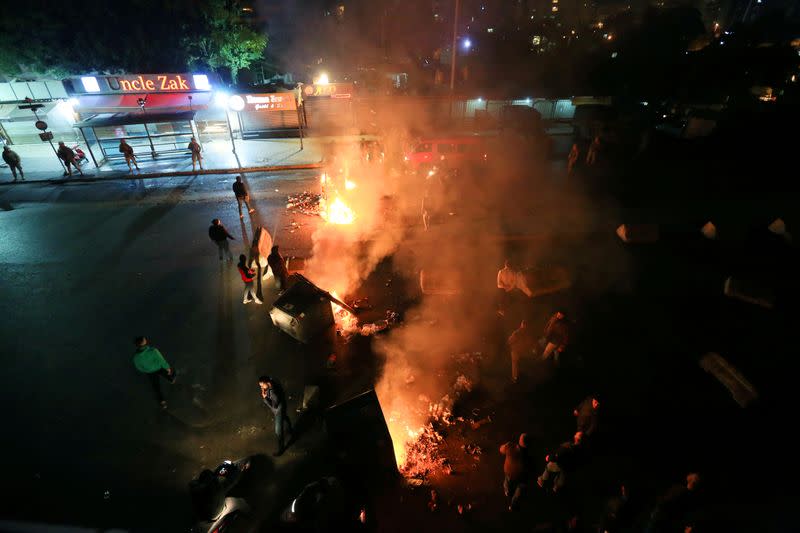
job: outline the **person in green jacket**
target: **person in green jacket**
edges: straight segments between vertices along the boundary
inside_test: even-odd
[[[139,336],[134,339],[134,343],[137,347],[133,358],[133,362],[136,369],[147,376],[155,393],[156,397],[162,409],[167,409],[167,403],[164,398],[161,390],[159,376],[163,377],[171,383],[175,383],[175,374],[174,370],[165,359],[159,350],[149,345],[147,338],[143,336]]]

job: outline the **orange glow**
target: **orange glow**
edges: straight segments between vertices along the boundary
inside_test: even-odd
[[[325,208],[321,213],[326,221],[331,224],[348,225],[353,223],[355,219],[355,214],[351,208],[344,203],[341,198],[336,197],[336,199]]]
[[[337,330],[341,332],[345,336],[353,335],[358,329],[358,321],[357,317],[344,308],[332,301],[331,302],[332,309]],[[331,291],[331,294],[336,298],[341,300],[336,291]]]
[[[356,188],[356,183],[348,179],[345,179],[345,189],[348,190],[352,190]]]

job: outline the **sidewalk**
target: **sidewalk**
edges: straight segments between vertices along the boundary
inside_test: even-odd
[[[84,177],[74,172],[72,178],[63,178],[63,170],[48,142],[37,145],[15,145],[10,147],[20,155],[26,182],[56,182],[68,179],[72,181],[135,177],[144,178],[179,175],[277,171],[319,167],[326,145],[332,142],[357,142],[363,137],[355,135],[305,138],[303,151],[298,138],[255,140],[236,140],[236,148],[242,168],[238,168],[230,140],[214,140],[203,143],[204,172],[193,172],[190,156],[181,154],[173,154],[153,159],[149,153],[137,152],[140,170],[131,174],[124,161],[107,162],[97,169],[85,146],[81,145],[90,161],[83,165]],[[0,185],[13,184],[10,169],[0,159]]]

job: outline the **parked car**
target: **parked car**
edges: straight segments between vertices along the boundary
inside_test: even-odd
[[[442,137],[440,138],[424,138],[415,143],[413,147],[404,157],[404,161],[410,170],[420,173],[428,172],[434,165],[458,166],[464,163],[485,161],[488,157],[486,144],[481,137]]]

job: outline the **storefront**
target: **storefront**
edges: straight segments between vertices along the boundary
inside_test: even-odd
[[[96,165],[124,158],[118,149],[121,138],[125,138],[140,157],[164,158],[169,157],[189,157],[188,144],[192,136],[201,143],[216,136],[228,136],[225,109],[214,105],[211,82],[204,74],[138,74],[121,76],[86,76],[66,80],[65,85],[69,94],[75,99],[74,107],[81,119],[76,125]]]
[[[39,145],[43,142],[38,135],[42,132],[35,127],[36,120],[42,120],[47,123],[49,131],[53,132],[55,139],[69,141],[75,141],[75,133],[73,128],[75,121],[74,113],[69,101],[69,97],[61,81],[57,80],[43,80],[39,81],[0,83],[0,142],[16,145],[33,144]],[[42,105],[35,112],[29,109],[19,109],[23,105],[31,103]]]

